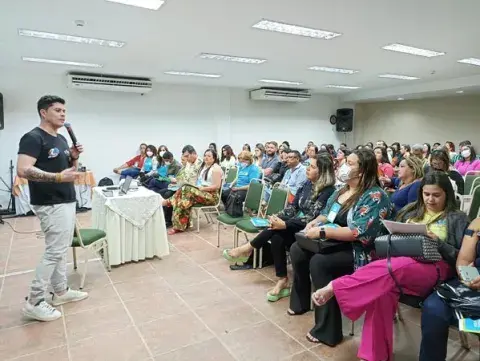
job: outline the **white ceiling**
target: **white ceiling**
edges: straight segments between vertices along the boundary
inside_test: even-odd
[[[474,0],[264,0],[169,0],[158,11],[154,11],[97,0],[0,0],[1,17],[0,26],[0,71],[25,73],[34,72],[61,74],[74,70],[112,74],[151,77],[157,82],[253,88],[267,85],[258,82],[259,79],[277,79],[303,82],[305,87],[320,93],[341,95],[347,101],[358,101],[421,94],[453,94],[459,89],[477,91],[480,84],[480,67],[456,63],[460,59],[474,57],[480,58],[480,28],[478,21],[480,1]],[[252,25],[262,18],[342,33],[343,35],[331,40],[314,39],[253,29]],[[20,37],[16,34],[19,28],[123,41],[127,43],[124,48],[112,48]],[[400,43],[417,47],[446,52],[444,56],[427,58],[386,51],[380,48],[391,43]],[[104,64],[104,69],[75,68],[58,65],[27,63],[21,60],[22,56]],[[255,65],[200,59],[198,55],[203,52],[268,59],[267,63]],[[223,74],[219,79],[206,79],[164,75],[171,70]],[[307,70],[312,65],[355,69],[361,71],[353,75],[332,74]],[[421,78],[421,80],[407,81],[377,78],[382,73],[404,74]],[[327,84],[355,85],[363,88],[351,91],[325,88]],[[76,27],[74,20],[85,20],[85,27]]]

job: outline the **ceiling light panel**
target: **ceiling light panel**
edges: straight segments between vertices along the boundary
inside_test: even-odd
[[[326,88],[330,88],[347,89],[352,90],[356,89],[360,89],[360,87],[356,86],[340,85],[334,85],[330,84],[325,86]]]
[[[300,85],[304,84],[302,82],[290,81],[283,80],[265,79],[260,79],[259,82],[275,84],[293,85]]]
[[[404,75],[390,74],[383,74],[378,76],[378,77],[383,78],[395,79],[400,80],[417,80],[420,78],[416,77]]]
[[[168,71],[163,74],[171,75],[182,76],[202,77],[207,78],[219,78],[222,76],[218,74],[200,73],[193,72],[173,71]]]
[[[137,7],[153,10],[157,10],[166,2],[163,0],[107,0],[105,1],[116,3],[132,6]]]
[[[261,64],[267,61],[265,59],[252,58],[244,57],[226,55],[214,54],[207,53],[203,53],[199,55],[203,59],[219,60],[224,61],[236,62],[250,64]]]
[[[418,48],[401,44],[390,44],[383,47],[381,47],[385,50],[393,51],[413,55],[426,57],[430,58],[431,57],[441,56],[447,54],[444,52],[440,52],[432,50]]]
[[[273,21],[263,19],[259,22],[254,25],[253,24],[253,28],[270,31],[283,33],[313,38],[330,40],[343,34],[330,31],[316,29],[295,25]]]
[[[52,40],[56,40],[84,44],[95,45],[111,47],[116,48],[121,48],[125,46],[125,42],[93,38],[88,38],[79,36],[46,32],[40,31],[31,30],[23,29],[19,29],[17,33],[21,36]]]
[[[28,57],[22,57],[23,61],[39,63],[46,63],[51,64],[64,65],[80,67],[101,68],[104,66],[100,64],[89,63],[70,61],[61,60],[49,59],[38,58]]]
[[[357,70],[346,69],[329,67],[319,66],[313,66],[308,68],[310,70],[326,72],[334,73],[349,74],[354,74],[360,72]]]
[[[464,59],[458,60],[459,63],[462,63],[472,65],[480,66],[480,59],[476,58],[468,58]]]

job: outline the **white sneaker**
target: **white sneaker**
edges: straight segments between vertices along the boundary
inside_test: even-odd
[[[38,305],[34,306],[29,302],[27,301],[22,311],[26,317],[40,321],[53,321],[58,319],[63,315],[59,311],[46,302],[44,301],[40,302]]]
[[[88,293],[76,290],[73,290],[69,288],[66,293],[60,296],[55,294],[53,294],[52,299],[52,304],[53,306],[57,306],[62,305],[67,303],[80,301],[85,299],[88,297]]]

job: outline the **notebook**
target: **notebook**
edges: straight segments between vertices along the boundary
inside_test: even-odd
[[[464,332],[475,333],[480,333],[480,320],[475,320],[468,318],[464,318],[466,319],[460,319],[459,322],[459,330]]]
[[[255,227],[260,228],[265,228],[270,226],[270,224],[268,220],[263,218],[253,217],[251,218],[251,222]]]

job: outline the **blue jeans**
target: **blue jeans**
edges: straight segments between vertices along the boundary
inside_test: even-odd
[[[447,346],[449,330],[450,325],[459,324],[452,309],[434,292],[423,302],[421,321],[422,340],[421,343],[419,361],[445,361],[447,354]]]
[[[135,178],[139,176],[140,170],[139,168],[129,168],[122,170],[120,177],[121,180],[126,178],[128,176]]]

